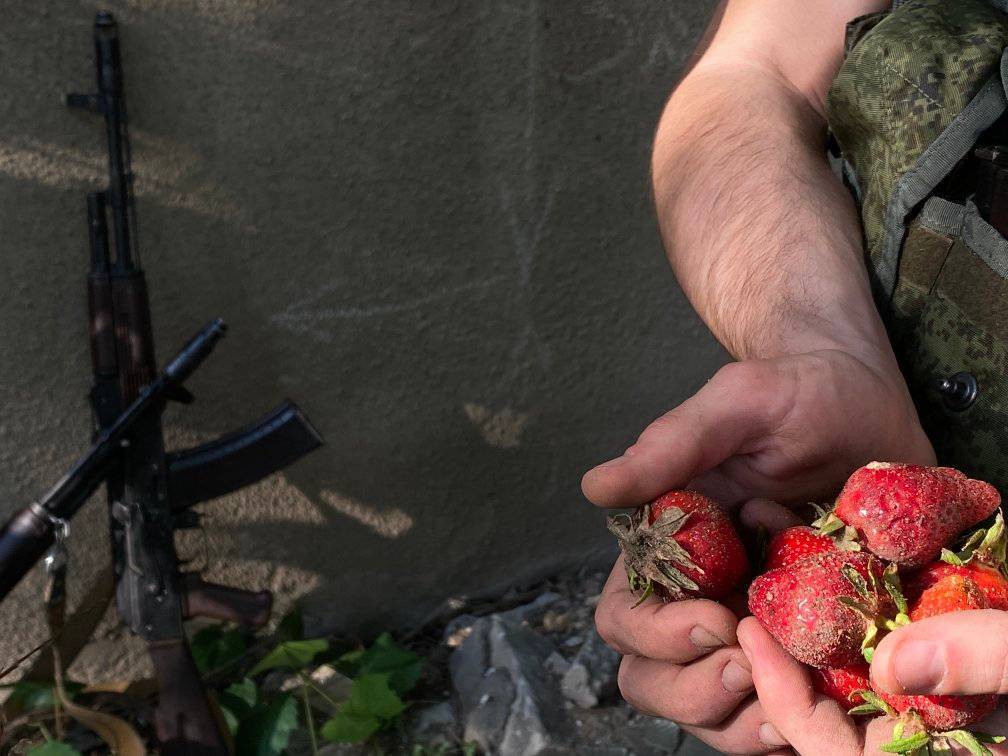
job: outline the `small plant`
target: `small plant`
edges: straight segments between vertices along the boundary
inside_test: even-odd
[[[407,707],[403,697],[414,688],[420,677],[424,659],[395,643],[388,633],[383,634],[369,647],[342,652],[324,638],[304,638],[300,618],[296,613],[285,618],[278,629],[273,647],[246,672],[243,678],[224,689],[218,696],[218,703],[234,739],[237,753],[255,756],[279,756],[290,744],[291,738],[300,727],[304,727],[313,753],[317,753],[320,739],[332,742],[362,743],[381,731],[394,727]],[[201,671],[205,673],[239,664],[250,652],[240,631],[224,626],[212,626],[201,631],[193,640],[194,656]],[[326,663],[349,680],[349,690],[345,695],[336,697],[310,676],[310,670]],[[261,677],[274,670],[289,671],[293,676],[277,691],[265,691]],[[317,725],[316,709],[324,716],[322,726]]]
[[[396,643],[388,633],[381,634],[369,647],[346,648],[323,638],[305,638],[300,616],[296,611],[283,619],[275,632],[264,638],[228,624],[206,625],[193,636],[190,644],[195,665],[208,683],[239,756],[277,756],[309,744],[312,755],[317,753],[321,742],[365,743],[378,733],[394,728],[408,707],[406,696],[416,687],[422,672],[423,658]],[[39,743],[26,752],[32,756],[80,756],[74,748],[62,741],[61,705],[52,682],[24,681],[11,684],[4,710],[36,718],[25,726],[35,728],[32,740]],[[413,756],[475,756],[475,749],[467,745],[426,748],[418,745],[412,748]],[[84,686],[69,681],[63,684],[67,700],[82,693]],[[56,724],[54,737],[37,719],[49,715]],[[334,687],[329,680],[337,680],[343,684]]]
[[[26,752],[26,756],[81,756],[80,752],[75,749],[71,746],[59,740],[53,738],[47,729],[43,726],[39,724],[39,729],[45,739],[44,743],[33,747]]]

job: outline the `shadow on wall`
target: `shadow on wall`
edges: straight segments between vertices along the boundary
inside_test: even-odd
[[[599,515],[582,502],[577,485],[584,468],[624,447],[643,425],[699,385],[724,359],[676,290],[662,258],[647,197],[647,146],[664,99],[714,2],[657,9],[651,3],[608,0],[565,8],[549,3],[236,0],[219,3],[116,0],[107,4],[120,20],[134,146],[140,250],[152,290],[155,330],[164,357],[202,321],[219,314],[233,325],[230,337],[192,382],[199,404],[169,413],[165,424],[181,443],[200,441],[260,414],[286,394],[299,401],[329,444],[283,476],[208,506],[206,540],[188,541],[213,579],[277,588],[287,602],[303,594],[318,624],[354,628],[415,621],[448,594],[486,592],[613,554]],[[82,394],[88,373],[83,309],[84,192],[101,181],[101,131],[92,119],[61,109],[60,94],[88,81],[92,4],[62,0],[42,10],[9,2],[0,44],[19,64],[1,70],[0,225],[14,254],[7,262],[11,288],[0,304],[5,344],[21,358],[0,364],[0,395],[6,408],[0,433],[1,491],[11,510],[39,490],[87,443]],[[104,560],[99,534],[79,534],[75,557],[83,570]]]

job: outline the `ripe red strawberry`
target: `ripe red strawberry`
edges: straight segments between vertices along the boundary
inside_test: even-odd
[[[914,576],[908,587],[908,596],[915,597],[949,575],[958,575],[970,579],[984,595],[988,607],[1004,611],[1008,610],[1008,561],[1005,556],[1008,539],[1002,513],[998,512],[992,526],[972,533],[958,553],[943,549],[942,560],[926,566]]]
[[[916,603],[921,596],[933,590],[944,583],[948,585],[950,578],[957,577],[962,582],[968,583],[972,590],[981,594],[984,606],[964,606],[960,608],[991,608],[1008,611],[1008,580],[997,570],[982,564],[974,563],[955,565],[940,561],[926,566],[914,575],[908,582],[906,594],[912,603]],[[919,617],[910,616],[915,620]]]
[[[876,689],[878,696],[904,719],[914,721],[914,714],[920,717],[920,722],[930,735],[934,736],[947,731],[958,730],[983,719],[995,709],[997,704],[997,696],[985,694],[966,696],[944,695],[919,696],[890,694]]]
[[[999,506],[1000,496],[994,487],[984,482],[967,478],[964,474],[951,468],[874,462],[855,471],[848,480],[837,501],[834,513],[841,521],[855,528],[863,544],[877,556],[905,567],[921,566],[935,559],[944,545],[964,530],[990,516]]]
[[[985,596],[974,581],[968,577],[954,573],[950,573],[935,581],[920,593],[910,606],[909,617],[911,621],[917,621],[925,618],[956,611],[988,608],[989,606]]]
[[[811,669],[811,675],[813,686],[817,691],[834,699],[846,708],[862,704],[862,698],[856,694],[861,691],[871,691],[868,664],[861,663],[849,667],[837,668]]]
[[[748,571],[748,560],[743,546],[727,514],[712,500],[698,493],[689,491],[669,491],[630,515],[619,515],[609,519],[609,528],[620,541],[631,588],[636,591],[643,591],[642,601],[652,590],[665,601],[675,601],[690,597],[721,598],[730,592]]]
[[[808,526],[794,526],[781,531],[772,537],[767,546],[764,567],[764,571],[787,566],[814,554],[827,552],[836,550],[836,545],[833,539]]]
[[[897,742],[906,745],[906,751],[924,750],[928,743],[942,739],[945,734],[975,723],[986,717],[997,707],[997,696],[993,694],[967,695],[899,695],[890,693],[873,686],[877,698],[872,698],[870,694],[863,695],[867,705],[859,707],[861,714],[879,710],[899,718],[893,742],[882,750],[891,751]],[[937,578],[930,568],[925,568],[930,583],[920,591],[909,607],[909,615],[912,621],[956,611],[987,608],[988,604],[985,596],[971,579],[956,572],[948,572]],[[974,753],[990,753],[976,741],[970,749]],[[975,739],[975,735],[957,735],[956,740],[963,737]],[[907,741],[905,732],[910,732],[914,741]],[[921,583],[917,579],[915,589],[920,589]]]
[[[834,551],[813,555],[791,565],[764,573],[753,581],[749,590],[749,608],[762,625],[797,659],[813,667],[836,668],[851,666],[863,662],[863,644],[872,638],[885,617],[896,616],[896,607],[884,584],[882,562],[863,552]]]
[[[1005,611],[1008,611],[1008,580],[998,569],[979,563],[970,563],[960,567],[947,565],[951,569],[962,570],[974,582],[985,597],[989,608]]]

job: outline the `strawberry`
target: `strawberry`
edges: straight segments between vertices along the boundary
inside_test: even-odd
[[[982,744],[982,735],[964,732],[962,728],[980,721],[996,708],[997,696],[993,694],[965,695],[902,695],[889,693],[873,686],[873,691],[860,693],[866,704],[853,708],[851,713],[869,713],[884,712],[898,719],[892,742],[882,747],[886,752],[907,753],[923,752],[931,744],[944,747],[951,740],[967,746],[974,753],[991,753]],[[928,581],[925,588],[918,575],[913,586],[917,594],[909,607],[909,618],[915,621],[955,611],[987,608],[988,603],[984,594],[970,578],[953,571],[937,576],[929,567],[924,569]]]
[[[971,580],[984,595],[990,609],[1008,610],[1008,559],[1005,554],[1008,549],[1008,538],[1002,513],[998,511],[992,525],[988,528],[978,530],[969,536],[959,551],[942,550],[942,561],[933,563],[925,567],[914,577],[913,590],[918,594],[948,575],[957,574]]]
[[[870,646],[880,626],[887,626],[884,618],[896,615],[896,605],[887,587],[888,583],[879,560],[863,552],[834,551],[814,555],[787,566],[766,572],[755,579],[749,588],[749,608],[762,625],[798,660],[817,668],[838,668],[852,666],[863,661],[864,650]]]
[[[944,612],[930,611],[927,606],[935,604],[934,595],[941,590],[952,597],[944,600],[952,607],[944,611],[981,608],[1008,609],[1008,580],[998,571],[985,565],[972,563],[960,566],[938,561],[924,567],[911,578],[907,587],[907,595],[914,604],[919,616],[910,615],[912,621]],[[960,597],[960,605],[954,606],[957,590]]]
[[[820,669],[812,668],[811,673],[812,682],[815,690],[834,699],[846,708],[860,704],[862,699],[859,693],[871,689],[869,677],[869,668],[867,664],[862,663],[847,667],[839,668],[824,668]]]
[[[920,592],[910,608],[909,615],[911,622],[955,611],[988,608],[989,605],[984,594],[973,580],[960,574],[949,573]]]
[[[915,714],[919,719],[919,724],[933,737],[948,731],[958,730],[983,719],[995,709],[997,704],[997,695],[985,694],[965,696],[951,695],[898,695],[876,690],[876,694],[898,714],[905,721],[915,721]]]
[[[839,520],[855,529],[864,546],[877,556],[905,567],[919,567],[935,559],[944,545],[964,530],[990,516],[1000,505],[1000,496],[994,487],[981,481],[971,479],[955,469],[896,463],[874,462],[855,471],[848,480],[839,496],[833,513]]]
[[[764,567],[764,571],[785,567],[812,555],[835,550],[836,546],[833,539],[808,526],[794,526],[781,531],[772,537],[767,546]]]
[[[748,560],[742,544],[727,514],[711,499],[693,491],[669,491],[630,515],[618,515],[609,519],[609,528],[620,542],[631,587],[634,591],[642,591],[641,602],[653,591],[665,601],[675,601],[690,597],[722,598],[734,588],[748,571]]]

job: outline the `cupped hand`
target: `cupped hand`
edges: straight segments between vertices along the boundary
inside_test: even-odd
[[[748,499],[763,497],[789,502],[806,502],[835,492],[853,469],[875,458],[933,464],[933,452],[920,427],[901,378],[883,373],[840,351],[825,351],[798,356],[733,363],[720,370],[697,394],[650,425],[622,457],[590,470],[583,479],[584,494],[595,504],[606,507],[637,506],[670,489],[688,487],[703,491],[732,510]],[[736,642],[737,611],[744,614],[745,598],[738,595],[724,605],[704,599],[664,605],[654,597],[635,609],[620,558],[604,590],[595,617],[601,637],[624,655],[620,671],[620,691],[633,706],[647,713],[671,719],[720,750],[731,753],[777,753],[786,743],[754,696],[748,661]],[[775,530],[797,521],[785,511],[755,504],[742,513],[744,522]]]
[[[803,503],[832,495],[855,468],[874,460],[935,464],[933,451],[921,427],[901,376],[877,369],[842,351],[830,350],[780,358],[731,363],[722,368],[697,394],[653,422],[623,455],[588,471],[581,482],[585,494],[593,503],[606,507],[637,506],[672,488],[690,485],[731,509],[751,498],[765,498],[784,503]]]
[[[870,669],[874,683],[892,693],[1008,693],[1008,680],[1004,674],[1008,655],[1008,613],[994,610],[977,610],[929,618],[894,631],[880,642]],[[851,717],[839,703],[813,690],[808,670],[788,654],[751,616],[738,625],[738,639],[750,662],[754,684],[768,720],[800,756],[883,756],[882,746],[892,740],[894,720],[888,717]],[[1008,734],[1008,719],[1002,704],[991,716],[968,729],[995,735]],[[922,645],[927,644],[940,662],[936,666],[924,662],[919,655]],[[999,756],[1008,756],[1008,746],[988,745],[990,752]],[[956,745],[952,753],[970,753],[965,748]]]

